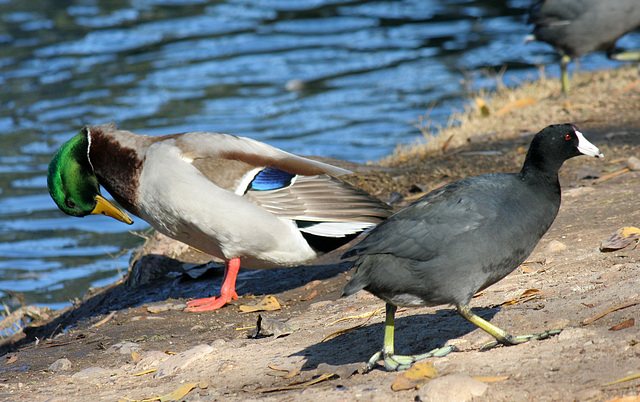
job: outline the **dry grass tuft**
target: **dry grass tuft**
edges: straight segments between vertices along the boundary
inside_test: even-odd
[[[624,125],[630,119],[637,120],[638,108],[640,104],[640,80],[637,66],[626,65],[617,69],[592,72],[584,72],[571,77],[571,93],[566,97],[562,94],[559,78],[545,78],[542,71],[538,81],[526,82],[516,88],[501,86],[493,93],[481,92],[472,97],[464,111],[453,114],[447,126],[440,128],[435,135],[424,128],[425,124],[416,125],[425,138],[425,142],[414,145],[399,146],[392,155],[380,161],[381,165],[393,165],[397,160],[426,155],[428,153],[441,153],[453,147],[458,147],[476,139],[513,137],[525,133],[534,133],[550,124],[571,122],[579,125],[585,123],[592,127],[608,125]],[[423,123],[428,119],[428,115],[419,122]]]

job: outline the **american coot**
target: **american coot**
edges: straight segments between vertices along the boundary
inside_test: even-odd
[[[553,46],[561,54],[561,73],[562,87],[565,94],[569,92],[569,84],[567,66],[571,59],[575,59],[591,52],[605,50],[608,57],[617,60],[640,60],[640,52],[634,52],[616,53],[615,45],[617,40],[624,35],[640,26],[640,0],[543,0],[533,2],[530,8],[528,23],[535,25],[532,35],[528,36],[526,41],[533,40],[543,41]]]
[[[473,313],[468,305],[475,293],[501,280],[523,262],[555,219],[561,200],[558,171],[565,160],[582,154],[603,158],[599,149],[585,139],[573,124],[548,126],[533,138],[521,172],[514,174],[495,173],[471,177],[450,183],[427,194],[405,209],[393,215],[373,229],[360,243],[345,253],[343,258],[358,256],[354,266],[358,269],[346,286],[343,295],[347,296],[364,289],[386,301],[386,325],[383,349],[370,359],[366,369],[371,369],[382,355],[387,370],[405,369],[413,362],[427,357],[444,355],[455,349],[449,347],[441,348],[422,355],[402,356],[394,354],[394,316],[397,306],[433,306],[443,304],[455,305],[459,314],[496,338],[497,342],[506,345],[518,344],[533,339],[542,339],[560,331],[532,335],[512,336]]]
[[[377,224],[390,214],[390,207],[365,192],[333,177],[351,172],[344,169],[291,154],[252,139],[223,134],[196,132],[159,136],[147,136],[117,129],[114,123],[86,127],[61,147],[53,157],[48,170],[48,186],[51,196],[64,213],[80,217],[90,214],[104,214],[127,223],[133,223],[128,215],[100,195],[100,184],[129,212],[141,218],[166,235],[226,261],[221,296],[194,300],[188,303],[190,311],[214,310],[237,298],[235,283],[241,260],[244,267],[255,269],[298,265],[314,258],[319,251],[327,251],[344,244],[364,230]]]

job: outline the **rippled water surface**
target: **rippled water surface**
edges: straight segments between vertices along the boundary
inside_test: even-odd
[[[7,303],[16,305],[7,291],[24,292],[27,302],[59,308],[91,287],[114,282],[128,267],[128,251],[143,241],[128,230],[144,230],[147,225],[138,218],[133,227],[102,217],[71,218],[59,212],[46,191],[45,170],[53,152],[84,125],[115,121],[123,128],[150,135],[197,130],[216,131],[252,137],[296,153],[321,155],[356,161],[374,160],[389,154],[398,143],[412,143],[422,136],[414,124],[427,112],[433,126],[444,125],[453,109],[462,109],[469,88],[490,87],[495,83],[483,71],[508,66],[503,80],[508,84],[536,76],[536,64],[554,62],[557,58],[548,45],[537,43],[523,45],[523,38],[531,29],[525,24],[528,1],[477,1],[393,0],[385,1],[279,0],[181,1],[173,0],[87,1],[0,0],[0,294]],[[583,69],[614,66],[602,54],[583,57]],[[640,42],[638,33],[623,38],[619,45]],[[305,84],[301,90],[290,90],[294,82]],[[557,75],[555,63],[546,70]]]

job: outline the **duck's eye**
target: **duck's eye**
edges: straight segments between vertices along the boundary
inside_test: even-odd
[[[76,204],[70,199],[66,199],[65,201],[65,205],[69,208],[71,209],[75,208]]]
[[[572,137],[572,135],[570,134],[566,134],[565,137],[566,140],[570,140]]]

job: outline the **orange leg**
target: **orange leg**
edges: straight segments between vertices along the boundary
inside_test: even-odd
[[[233,258],[226,262],[223,283],[221,289],[221,295],[213,297],[207,298],[196,299],[188,302],[185,311],[197,312],[206,311],[210,311],[218,309],[222,307],[232,300],[237,300],[238,298],[235,288],[236,281],[240,266],[240,258]]]

